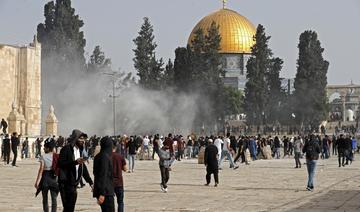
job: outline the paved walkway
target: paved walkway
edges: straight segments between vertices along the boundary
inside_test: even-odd
[[[343,168],[338,168],[336,159],[332,158],[328,160],[320,160],[318,164],[314,192],[305,191],[307,176],[305,165],[300,169],[294,169],[294,159],[266,160],[253,161],[249,166],[242,165],[236,170],[228,169],[228,163],[223,164],[223,169],[220,173],[220,185],[216,188],[212,186],[205,187],[205,168],[194,160],[184,160],[175,164],[170,174],[169,193],[160,193],[160,175],[156,161],[136,161],[135,173],[124,173],[125,187],[125,211],[179,211],[183,212],[202,211],[327,211],[360,211],[360,162],[356,161],[350,166]],[[34,198],[35,187],[33,187],[38,167],[38,163],[34,160],[19,161],[19,167],[15,168],[8,166],[0,165],[0,212],[15,211],[37,212],[42,210],[41,197]],[[79,190],[77,211],[101,211],[93,198],[89,186]],[[58,199],[59,211],[61,211],[61,201],[59,195]],[[93,164],[89,164],[90,170]]]

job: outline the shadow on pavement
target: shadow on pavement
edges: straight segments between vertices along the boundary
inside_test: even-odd
[[[306,203],[287,211],[360,211],[360,190],[331,190],[320,196],[316,195],[316,196],[310,199]],[[358,186],[357,184],[353,186]],[[295,204],[297,202],[292,202]]]

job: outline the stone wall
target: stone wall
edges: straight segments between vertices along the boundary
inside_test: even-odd
[[[35,39],[29,46],[22,46],[0,45],[0,79],[1,83],[0,92],[0,118],[7,119],[12,109],[12,104],[14,101],[19,113],[24,116],[26,121],[25,128],[25,132],[18,132],[24,135],[40,135],[41,127],[41,44]]]

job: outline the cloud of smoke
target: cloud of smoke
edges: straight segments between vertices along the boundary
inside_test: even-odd
[[[113,117],[112,98],[108,96],[112,95],[112,78],[101,73],[97,74],[84,73],[84,71],[74,70],[74,66],[62,69],[52,65],[53,60],[49,59],[42,62],[45,63],[45,67],[55,67],[47,70],[43,70],[42,83],[43,121],[48,113],[47,110],[51,105],[54,105],[56,115],[59,121],[59,134],[66,136],[71,133],[72,129],[80,129],[89,134],[106,135],[113,135]],[[199,109],[198,104],[206,104],[205,100],[201,99],[200,95],[194,93],[189,95],[177,93],[171,89],[164,91],[153,91],[145,90],[136,85],[125,88],[116,90],[116,134],[147,134],[158,133],[165,134],[170,132],[177,134],[185,134],[190,133],[193,129],[194,120]]]

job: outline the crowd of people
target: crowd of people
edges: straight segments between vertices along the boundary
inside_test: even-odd
[[[43,211],[49,211],[48,196],[49,191],[52,200],[51,211],[56,211],[58,194],[60,194],[64,211],[74,211],[77,197],[77,189],[85,186],[85,182],[89,184],[93,191],[93,195],[97,200],[103,211],[114,211],[114,196],[117,196],[118,211],[124,211],[124,185],[122,175],[123,170],[129,173],[134,173],[136,159],[143,160],[153,160],[158,159],[161,179],[160,184],[160,190],[164,193],[168,192],[168,184],[172,165],[177,161],[195,158],[202,158],[206,168],[206,187],[211,183],[211,175],[214,175],[215,184],[216,188],[219,183],[219,172],[222,168],[225,157],[229,162],[229,167],[234,170],[238,169],[241,163],[248,165],[253,161],[261,159],[295,158],[295,168],[301,168],[301,159],[305,158],[308,175],[307,191],[314,190],[314,178],[316,167],[316,161],[320,158],[324,160],[334,156],[338,157],[339,167],[350,165],[354,159],[354,153],[359,151],[355,137],[348,135],[329,136],[323,135],[296,136],[292,137],[282,136],[235,136],[228,133],[224,136],[197,136],[193,134],[185,136],[168,134],[164,136],[158,134],[152,135],[129,135],[100,137],[95,135],[90,137],[78,130],[74,130],[69,137],[60,137],[37,138],[32,147],[35,156],[40,162],[40,166],[35,184],[38,193],[42,193],[43,199]],[[13,133],[10,139],[8,134],[3,135],[2,156],[5,164],[9,164],[10,158],[10,147],[13,152],[12,166],[16,166],[17,150],[21,146],[21,158],[29,158],[29,143],[28,138],[23,139],[18,133]],[[93,179],[88,171],[89,160],[93,160]]]

